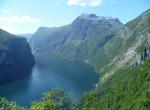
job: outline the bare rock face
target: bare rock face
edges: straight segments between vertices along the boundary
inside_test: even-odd
[[[30,74],[31,71],[34,64],[34,58],[31,52],[31,51],[30,47],[25,38],[19,37],[8,33],[2,30],[0,30],[0,85],[3,84],[19,79],[29,74]]]

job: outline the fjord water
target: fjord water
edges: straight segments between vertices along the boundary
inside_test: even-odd
[[[34,67],[32,73],[26,77],[24,78],[8,84],[0,86],[0,95],[1,97],[5,97],[11,101],[15,101],[20,105],[24,105],[29,106],[31,102],[32,101],[40,99],[42,93],[50,91],[53,88],[61,88],[63,89],[73,97],[71,98],[75,101],[79,101],[80,98],[83,93],[91,90],[94,89],[95,85],[98,81],[98,76],[95,72],[93,68],[87,64],[84,63],[79,61],[72,61],[56,59],[48,59],[42,58],[42,60],[39,60]]]

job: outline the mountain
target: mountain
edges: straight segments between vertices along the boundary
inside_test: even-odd
[[[97,71],[100,67],[101,74],[100,81],[97,85],[96,89],[90,92],[85,93],[78,104],[70,105],[72,106],[71,110],[150,110],[150,9],[149,9],[133,20],[124,25],[121,24],[116,18],[106,17],[99,17],[93,14],[84,14],[77,18],[72,24],[58,28],[44,28],[46,27],[39,28],[31,40],[30,44],[32,45],[35,57],[43,56],[46,57],[56,57],[68,59],[73,60],[80,60],[89,63],[94,66]],[[45,94],[43,98],[39,101],[32,103],[31,108],[32,110],[43,109],[65,109],[66,105],[70,104],[67,98],[61,90],[56,89],[49,93]],[[3,108],[14,107],[19,108],[15,103],[10,103],[4,99],[0,99],[0,102]],[[3,50],[8,47],[3,46]],[[114,24],[110,27],[110,23]],[[55,95],[58,100],[55,100]],[[94,47],[95,51],[92,51]],[[80,56],[83,54],[85,56]],[[113,30],[111,27],[114,27]]]
[[[145,54],[149,54],[150,42],[150,10],[148,10],[133,20],[124,25],[124,27],[119,31],[117,36],[123,38],[123,47],[120,53],[116,56],[114,58],[110,64],[106,66],[106,67],[103,72],[105,74],[102,80],[104,80],[108,78],[108,77],[112,75],[118,70],[128,65],[132,65],[136,63],[142,63],[146,56],[141,55],[144,54],[144,50],[147,51]],[[142,59],[140,58],[143,57]]]
[[[77,18],[70,24],[65,26],[52,28],[40,27],[37,31],[33,36],[30,41],[30,44],[33,50],[34,55],[37,56],[52,57],[64,59],[76,60],[80,60],[88,63],[95,67],[98,72],[100,72],[100,68],[101,68],[106,64],[108,64],[111,60],[119,51],[117,50],[118,46],[116,46],[121,45],[120,38],[116,38],[116,34],[120,28],[121,29],[123,25],[117,18],[107,17],[99,17],[93,14],[83,14]],[[116,41],[112,42],[110,42],[114,40],[112,39],[116,39]],[[117,45],[116,44],[116,42],[119,42],[120,40],[120,43],[117,43]]]
[[[0,84],[4,84],[17,79],[21,78],[30,73],[34,64],[34,58],[31,52],[31,51],[30,47],[25,38],[13,35],[5,31],[0,29]]]
[[[81,99],[80,103],[73,106],[74,110],[150,110],[150,67],[150,18],[150,9],[149,9],[133,20],[123,25],[118,19],[109,17],[99,17],[93,14],[84,14],[79,17],[69,25],[58,28],[40,28],[33,36],[31,40],[31,44],[33,48],[35,56],[40,56],[57,57],[74,60],[80,60],[88,63],[92,65],[101,75],[100,80],[95,90],[88,93],[85,93]]]
[[[110,64],[105,68],[104,75],[101,79],[101,83],[99,83],[95,91],[88,93],[83,96],[79,105],[78,104],[78,109],[81,110],[91,109],[94,110],[150,110],[150,86],[149,88],[150,82],[150,9],[145,12],[133,20],[124,25],[124,26],[117,35],[124,38],[124,47],[118,55],[114,57],[114,58]]]

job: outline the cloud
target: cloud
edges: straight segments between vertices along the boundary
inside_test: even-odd
[[[20,16],[22,17],[14,16],[0,16],[0,23],[19,23],[30,24],[34,24],[40,21],[39,19],[34,17],[28,16]]]
[[[8,14],[10,12],[6,9],[0,9],[0,13],[1,12],[5,14]]]
[[[18,34],[29,33],[33,32],[34,29],[35,31],[38,26],[39,28],[39,23],[37,22],[41,22],[39,21],[41,20],[35,17],[29,16],[10,16],[6,14],[5,16],[5,14],[2,16],[0,16],[0,28],[5,30],[13,34]]]
[[[70,5],[79,5],[85,7],[83,6],[95,7],[99,5],[102,5],[100,4],[104,1],[102,0],[68,0],[67,4]]]

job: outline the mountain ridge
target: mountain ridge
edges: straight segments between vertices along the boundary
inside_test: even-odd
[[[25,76],[30,73],[34,64],[34,59],[32,54],[31,51],[29,44],[28,44],[26,39],[22,37],[17,36],[9,33],[1,29],[0,30],[0,85],[3,84],[5,84],[21,78]]]
[[[100,19],[90,19],[80,19],[82,15],[77,18],[70,24],[59,28],[39,28],[38,30],[33,36],[30,41],[31,46],[33,49],[35,53],[35,55],[37,55],[41,53],[48,55],[46,56],[55,57],[59,57],[64,59],[67,58],[71,60],[75,60],[75,59],[84,61],[85,62],[90,62],[90,65],[95,59],[99,58],[99,54],[101,57],[100,56],[101,60],[104,55],[99,52],[103,51],[102,53],[106,53],[104,51],[107,51],[107,50],[102,49],[110,40],[114,38],[115,34],[123,25],[118,19]],[[88,15],[89,16],[95,17],[97,18],[97,16],[92,14]],[[108,58],[109,60],[109,56],[107,54]],[[92,57],[96,57],[97,58],[92,58]],[[109,62],[108,60],[106,63]],[[115,55],[111,56],[112,57]]]

